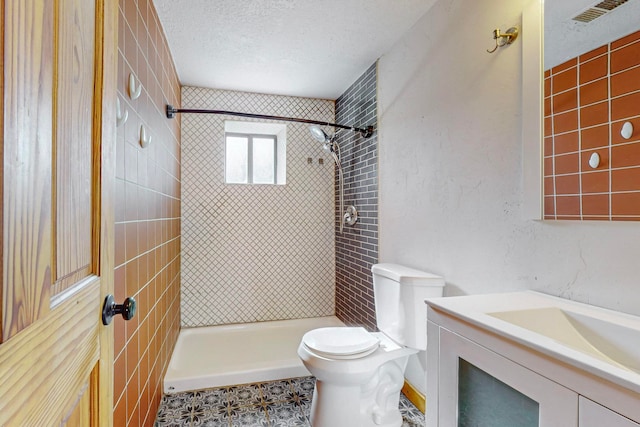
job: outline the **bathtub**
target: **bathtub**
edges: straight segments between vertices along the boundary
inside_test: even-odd
[[[304,333],[315,328],[334,326],[345,326],[336,316],[300,319],[192,328],[185,328],[180,331],[164,380],[164,393],[173,393],[230,385],[267,381],[310,375],[299,359],[297,352],[297,348]]]

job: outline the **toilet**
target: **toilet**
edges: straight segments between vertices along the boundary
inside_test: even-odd
[[[442,296],[444,281],[442,277],[395,264],[377,264],[372,267],[377,326],[380,332],[369,332],[360,327],[336,327],[316,329],[305,333],[298,348],[298,355],[309,372],[317,378],[311,408],[311,423],[313,427],[398,427],[402,425],[402,418],[398,408],[400,391],[404,383],[404,372],[409,356],[426,349],[427,342],[425,298]]]

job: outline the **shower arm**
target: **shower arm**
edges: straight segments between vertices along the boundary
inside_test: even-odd
[[[176,108],[171,105],[166,105],[166,117],[170,119],[175,118],[176,114],[181,113],[211,114],[237,116],[251,118],[285,121],[319,125],[330,126],[337,128],[350,130],[361,133],[364,138],[368,138],[372,136],[374,130],[374,126],[369,126],[365,129],[333,123],[300,118],[285,117],[279,116],[257,114],[237,112],[221,110],[193,109],[188,109]]]

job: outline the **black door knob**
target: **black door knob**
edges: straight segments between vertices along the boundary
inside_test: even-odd
[[[109,294],[105,299],[102,314],[102,321],[104,325],[108,325],[111,323],[113,316],[120,314],[126,320],[130,320],[135,316],[136,310],[136,302],[134,298],[130,297],[126,298],[123,304],[116,304],[113,295]]]

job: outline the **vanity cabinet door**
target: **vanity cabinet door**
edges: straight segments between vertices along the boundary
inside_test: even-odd
[[[438,404],[438,427],[490,426],[501,427],[578,427],[578,394],[476,343],[441,327],[439,347]]]
[[[579,426],[582,427],[640,427],[640,424],[637,423],[610,410],[609,409],[581,396],[579,397]]]

